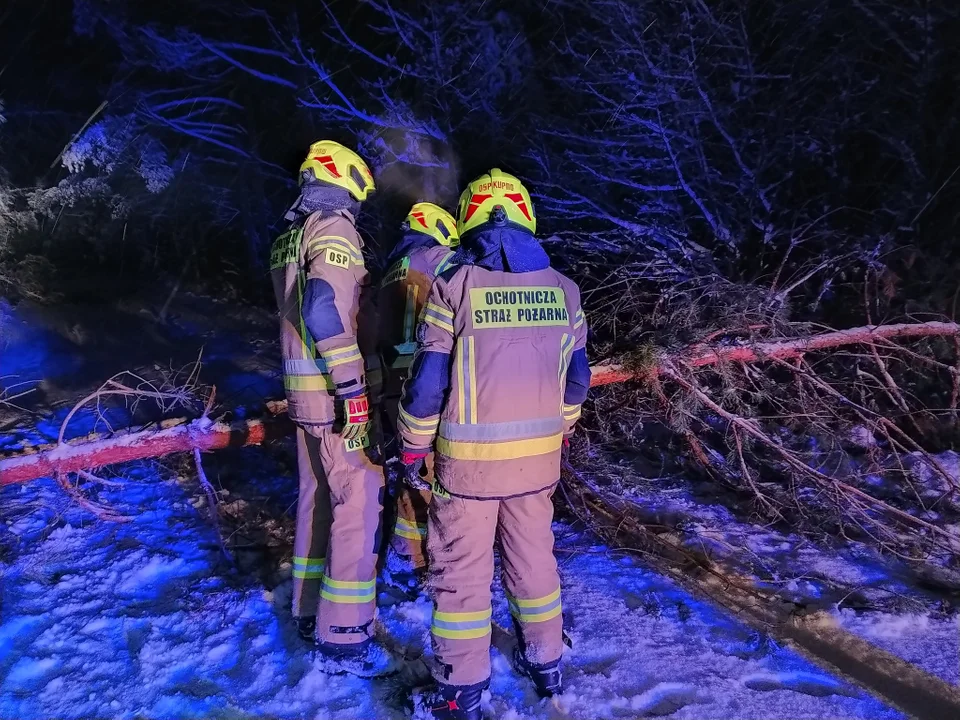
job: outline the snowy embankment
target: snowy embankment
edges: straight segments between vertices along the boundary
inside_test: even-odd
[[[200,501],[152,464],[126,467],[118,486],[101,493],[101,499],[141,511],[132,524],[85,523],[74,511],[54,517],[62,501],[55,483],[44,481],[1,491],[7,550],[0,568],[4,599],[0,613],[0,718],[182,718],[219,716],[294,718],[402,718],[405,687],[423,680],[423,662],[413,659],[400,679],[376,681],[326,676],[313,668],[309,651],[297,637],[288,611],[289,581],[269,591],[254,578],[224,563],[213,533],[195,507]],[[892,718],[901,716],[628,559],[619,557],[566,526],[557,525],[566,611],[574,646],[568,653],[567,692],[555,704],[538,703],[529,685],[516,677],[508,661],[513,640],[507,610],[498,589],[490,718],[621,718],[654,715],[681,718]],[[385,634],[414,658],[427,645],[430,604],[425,598],[399,603],[381,592],[381,617]],[[291,482],[245,450],[251,475],[242,482],[276,486]]]

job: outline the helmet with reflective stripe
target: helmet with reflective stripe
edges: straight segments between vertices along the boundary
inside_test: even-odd
[[[441,245],[448,247],[457,247],[459,243],[459,234],[456,221],[452,215],[442,208],[432,203],[422,202],[414,205],[404,221],[410,230],[425,234],[433,238]]]
[[[494,168],[471,182],[461,195],[458,208],[458,229],[461,237],[476,228],[489,222],[496,224],[507,224],[524,229],[532,234],[536,232],[536,218],[530,195],[522,183],[515,177],[498,169]]]
[[[310,172],[318,181],[345,189],[358,201],[364,201],[375,188],[373,176],[366,163],[357,153],[334,141],[324,140],[313,143],[310,147],[307,157],[300,168],[300,184],[304,182],[304,172]]]

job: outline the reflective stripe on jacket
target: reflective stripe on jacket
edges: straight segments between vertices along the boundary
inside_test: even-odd
[[[583,395],[570,390],[568,372],[573,354],[583,355],[587,332],[576,284],[552,268],[520,273],[494,271],[475,266],[464,266],[440,274],[430,290],[418,330],[420,344],[402,395],[398,426],[405,449],[424,449],[435,438],[437,480],[448,493],[464,497],[505,498],[543,490],[558,481],[561,443],[579,416]]]
[[[393,264],[385,274],[380,287],[378,305],[380,319],[379,348],[387,366],[401,370],[404,376],[412,361],[416,346],[416,326],[431,287],[437,275],[448,267],[455,252],[439,244],[416,249]]]
[[[301,223],[295,224],[275,241],[271,253],[271,276],[279,310],[281,327],[280,342],[289,415],[294,421],[309,424],[328,424],[334,421],[334,398],[336,394],[357,394],[368,385],[371,399],[375,401],[379,386],[380,365],[375,342],[376,319],[370,280],[361,251],[363,244],[348,213],[312,213]],[[329,334],[316,342],[308,327],[304,311],[304,298],[310,280],[322,281],[324,290],[323,302],[314,309],[322,326],[332,328]]]

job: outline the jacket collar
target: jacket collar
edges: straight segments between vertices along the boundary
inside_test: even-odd
[[[474,265],[490,270],[517,273],[530,272],[545,269],[550,266],[549,258],[534,236],[525,230],[509,226],[501,227],[482,227],[461,238],[461,244],[452,262],[457,265]]]
[[[284,218],[289,222],[295,222],[317,212],[329,215],[337,213],[345,214],[352,222],[358,214],[360,205],[345,189],[319,182],[308,182],[301,186],[299,195],[296,200],[286,212]]]
[[[436,241],[423,233],[407,230],[387,257],[386,265],[389,267],[402,258],[411,255],[414,251],[424,248],[428,248],[437,245]]]

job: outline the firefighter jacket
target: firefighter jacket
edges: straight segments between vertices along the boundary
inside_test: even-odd
[[[558,482],[562,440],[575,426],[590,381],[585,351],[587,328],[576,283],[550,267],[545,254],[533,237],[519,230],[497,229],[472,240],[472,247],[461,248],[454,260],[463,257],[479,264],[455,266],[439,274],[429,293],[418,329],[419,345],[401,399],[398,426],[404,449],[423,452],[435,441],[435,470],[440,490],[465,498],[502,499],[540,491]]]
[[[283,369],[289,416],[297,423],[316,425],[331,424],[335,419],[335,399],[357,396],[367,391],[371,402],[376,402],[380,381],[380,367],[376,349],[376,322],[373,287],[361,252],[363,244],[349,211],[323,211],[312,213],[296,221],[273,244],[270,264],[272,281],[280,312]]]
[[[398,246],[391,257],[392,262],[381,283],[378,302],[380,317],[379,346],[381,355],[392,377],[404,377],[412,362],[416,346],[416,331],[417,321],[426,302],[427,295],[437,275],[448,267],[456,251],[438,244],[431,238],[420,233],[411,232]]]

